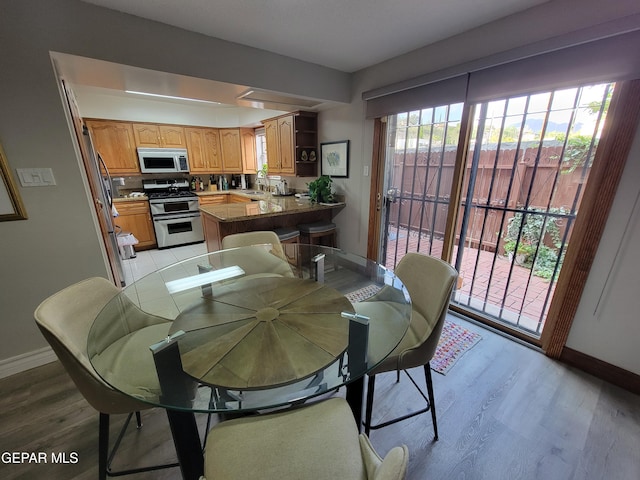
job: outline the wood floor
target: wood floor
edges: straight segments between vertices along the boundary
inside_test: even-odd
[[[396,444],[405,443],[410,450],[409,480],[479,479],[504,480],[526,479],[563,480],[605,479],[640,480],[640,397],[549,359],[534,350],[459,319],[453,320],[481,333],[483,339],[460,360],[445,376],[433,373],[440,441],[434,443],[430,415],[424,415],[371,433],[371,440],[378,452],[384,454]],[[0,464],[0,479],[23,479],[76,480],[97,478],[97,415],[77,392],[57,362],[0,381],[0,452],[45,452],[48,463],[7,464],[4,456]],[[144,428],[130,430],[114,463],[114,467],[173,461],[174,453],[166,417],[160,409],[143,412]],[[402,412],[418,401],[406,376],[396,385],[394,374],[385,374],[376,383],[375,413]],[[181,478],[178,468],[130,476],[132,480]],[[72,452],[77,453],[78,463],[51,464],[51,452],[63,452],[70,461]],[[200,416],[199,422],[203,433],[206,417]],[[124,417],[116,415],[114,423],[120,424]],[[419,369],[414,376],[421,379]]]

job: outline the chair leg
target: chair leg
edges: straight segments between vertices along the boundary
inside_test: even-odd
[[[425,376],[425,380],[427,387],[427,396],[423,391],[408,371],[403,370],[426,403],[426,407],[401,416],[385,422],[374,425],[371,424],[375,376],[369,377],[365,423],[365,433],[368,435],[370,431],[381,428],[403,421],[431,410],[431,414],[434,428],[435,440],[438,440],[438,435],[434,399],[433,386],[431,372],[429,362],[424,366]]]
[[[142,426],[141,414],[140,411],[137,411],[135,412],[136,416],[136,421],[137,427],[139,430]]]
[[[366,407],[365,420],[364,427],[365,425],[365,435],[369,436],[371,428],[372,410],[373,406],[373,402],[375,387],[375,375],[371,375],[373,376],[369,376],[368,382]]]
[[[109,435],[110,415],[101,412],[99,416],[99,443],[98,447],[99,461],[99,480],[106,480],[107,476],[113,477],[163,469],[177,467],[181,466],[177,462],[168,464],[156,465],[147,467],[116,471],[111,471],[111,464],[117,452],[132,417],[134,413],[129,413],[118,436],[115,441],[112,451],[109,453]],[[135,412],[139,428],[141,425],[141,421],[140,412]]]
[[[108,459],[109,437],[109,414],[99,413],[99,444],[98,448],[99,458],[99,480],[106,480]]]
[[[429,400],[432,419],[433,426],[434,430],[434,438],[437,442],[438,438],[438,434],[436,414],[434,394],[433,388],[432,375],[429,361],[424,367],[425,374],[425,378]]]

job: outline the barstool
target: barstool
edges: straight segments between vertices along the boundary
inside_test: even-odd
[[[300,232],[297,228],[291,227],[282,227],[274,229],[274,231],[278,237],[281,243],[299,243],[300,236]]]
[[[317,243],[333,247],[337,247],[337,235],[336,226],[334,223],[327,221],[320,221],[316,222],[304,224],[299,224],[297,227],[300,231],[303,243],[315,244]],[[328,245],[322,242],[324,237],[328,237],[329,243]]]

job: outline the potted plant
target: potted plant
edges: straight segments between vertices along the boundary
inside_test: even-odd
[[[259,184],[260,183],[260,179],[263,179],[263,187],[268,193],[270,189],[270,187],[268,175],[268,164],[264,163],[261,168],[257,170],[257,182],[255,183]]]
[[[315,180],[307,184],[309,191],[309,196],[311,201],[319,203],[333,203],[334,197],[331,186],[332,180],[329,176],[323,175]]]

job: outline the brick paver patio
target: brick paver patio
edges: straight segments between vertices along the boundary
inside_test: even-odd
[[[514,264],[506,257],[487,251],[483,251],[465,246],[463,258],[460,269],[460,277],[453,301],[461,305],[490,316],[508,326],[537,336],[541,333],[555,285],[550,286],[549,281],[532,275],[530,269]],[[390,227],[391,234],[387,244],[387,253],[386,266],[391,268],[404,256],[405,252],[419,252],[440,257],[442,250],[442,241],[434,240],[431,251],[428,236],[420,236],[415,232],[400,228],[397,235],[395,227]],[[454,259],[457,254],[457,246],[454,250]]]

